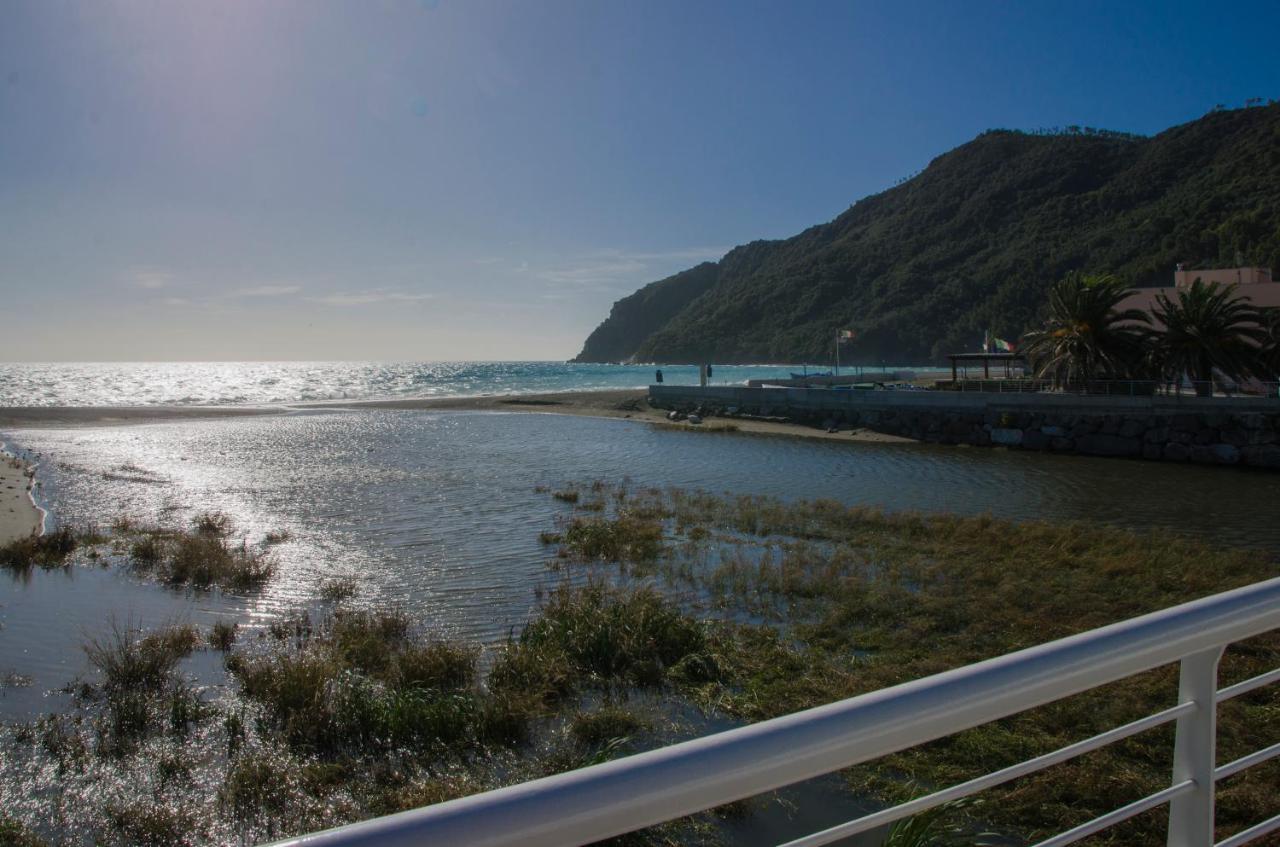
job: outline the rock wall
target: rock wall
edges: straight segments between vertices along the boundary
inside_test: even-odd
[[[1036,409],[1024,401],[1019,408],[920,406],[867,405],[860,408],[803,408],[775,403],[727,405],[713,397],[693,399],[651,398],[651,405],[710,416],[777,418],[828,429],[861,427],[932,443],[962,444],[1092,455],[1280,469],[1280,409],[1263,411],[1239,410],[1185,410],[1137,409],[1094,411],[1086,408]]]

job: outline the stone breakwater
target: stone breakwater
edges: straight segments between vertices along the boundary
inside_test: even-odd
[[[1095,397],[1031,394],[956,394],[949,392],[909,392],[715,388],[699,389],[650,390],[650,404],[657,407],[706,416],[774,418],[827,429],[862,428],[931,443],[956,444],[1198,463],[1280,469],[1280,402],[1259,399]]]

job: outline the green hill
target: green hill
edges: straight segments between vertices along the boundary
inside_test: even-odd
[[[939,361],[946,352],[975,349],[987,327],[1004,337],[1015,337],[1036,322],[1049,285],[1069,270],[1113,273],[1134,286],[1168,285],[1177,261],[1196,268],[1256,264],[1280,269],[1280,104],[1214,113],[1149,138],[1080,128],[1043,134],[994,129],[932,161],[919,175],[882,193],[862,199],[838,217],[785,240],[753,242],[733,249],[717,263],[707,263],[647,286],[615,304],[609,317],[590,335],[576,361],[722,362],[828,361],[836,329],[856,329],[857,340],[842,346],[842,362],[922,363]]]

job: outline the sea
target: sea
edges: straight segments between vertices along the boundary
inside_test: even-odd
[[[276,404],[344,400],[414,399],[551,392],[642,388],[652,383],[659,369],[668,383],[699,384],[698,365],[620,365],[553,362],[458,362],[195,362],[169,363],[40,363],[0,364],[0,406],[83,406]],[[717,385],[742,384],[753,378],[778,378],[813,367],[805,365],[775,365],[771,366],[714,366],[710,382]]]

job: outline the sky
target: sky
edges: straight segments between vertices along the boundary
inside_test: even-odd
[[[755,239],[787,237],[832,217],[990,127],[1035,129],[1076,124],[1150,134],[1251,97],[1280,98],[1279,4],[1240,2],[853,2],[665,0],[207,0],[0,0],[0,361],[565,359],[574,355],[614,301],[651,282]]]

